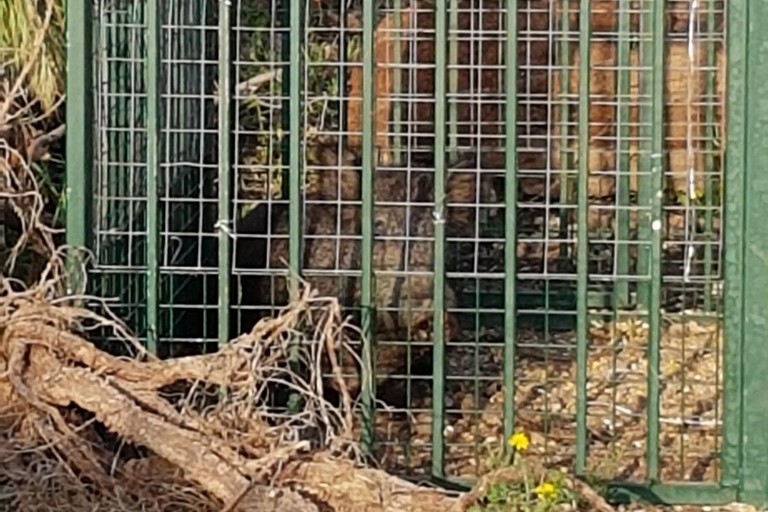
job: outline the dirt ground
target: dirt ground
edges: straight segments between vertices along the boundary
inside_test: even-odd
[[[720,365],[721,334],[716,323],[693,321],[684,324],[672,323],[665,325],[661,341],[660,410],[660,449],[664,480],[713,481],[717,478],[722,372]],[[587,427],[589,439],[588,470],[600,473],[601,477],[637,481],[644,479],[647,393],[647,324],[636,319],[612,324],[594,325],[590,330],[587,360]],[[481,347],[449,347],[447,353],[449,379],[446,390],[447,423],[445,430],[447,475],[459,478],[474,478],[488,469],[482,466],[484,455],[501,443],[503,436],[503,391],[499,378],[503,371],[503,349],[497,345]],[[557,467],[571,468],[575,452],[577,403],[576,388],[575,333],[564,333],[547,345],[550,359],[519,356],[515,372],[515,399],[517,427],[530,435],[533,451]],[[382,444],[379,454],[385,467],[395,472],[429,467],[432,414],[429,378],[408,387],[402,382],[396,393],[408,392],[412,395],[410,422],[404,413],[382,411],[377,418],[377,433]],[[539,343],[535,333],[522,333],[519,345]],[[482,368],[482,375],[475,374],[474,368]],[[406,456],[405,443],[412,452]]]

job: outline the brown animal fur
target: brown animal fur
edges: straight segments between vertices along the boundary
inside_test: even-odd
[[[457,110],[458,146],[503,146],[504,78],[504,8],[492,0],[460,0],[459,6],[456,56],[449,56],[452,65],[458,66],[456,90],[448,90],[458,98],[450,100]],[[395,14],[387,15],[377,27],[374,40],[376,66],[374,89],[376,100],[374,128],[376,144],[384,162],[392,160],[388,129],[391,118],[392,97],[394,90],[394,65],[403,66],[401,88],[403,94],[433,97],[434,93],[434,30],[434,14],[429,5],[414,2],[399,14],[401,31],[394,32]],[[519,145],[522,149],[518,157],[522,169],[543,171],[546,167],[547,107],[542,106],[518,105],[518,124],[525,128],[519,132]],[[548,84],[549,43],[547,39],[522,37],[518,45],[518,58],[521,65],[517,86],[520,94],[546,96]],[[352,148],[361,146],[363,79],[362,66],[350,68],[348,80],[348,130],[354,134],[348,139]],[[432,101],[413,100],[413,117],[401,120],[413,127],[418,135],[416,143],[419,147],[433,147],[434,119],[434,105]],[[528,0],[517,15],[521,36],[549,28],[549,0]],[[522,191],[530,195],[541,195],[545,185],[538,179],[523,178],[520,183]],[[482,40],[469,41],[469,30],[482,31]],[[478,116],[478,96],[482,94],[484,102]],[[395,56],[398,37],[400,41],[401,55]],[[416,88],[411,91],[411,78]]]
[[[504,8],[492,1],[483,1],[483,15],[465,12],[481,5],[477,0],[461,0],[460,5],[458,54],[454,59],[463,70],[472,65],[472,71],[459,73],[456,103],[461,135],[470,135],[479,125],[482,136],[478,145],[485,146],[501,144],[497,136],[503,134],[503,109],[492,101],[485,104],[478,119],[474,119],[479,93],[503,98],[503,73],[496,69],[504,64]],[[416,90],[409,91],[410,75],[404,70],[401,90],[405,93],[434,94],[434,57],[434,17],[429,5],[414,2],[400,13],[401,34],[395,33],[395,14],[387,15],[377,27],[374,41],[376,66],[374,93],[376,100],[375,122],[375,143],[386,161],[391,161],[388,131],[394,86],[393,63],[407,67],[417,64],[421,67],[410,72],[415,75]],[[559,71],[551,77],[547,69],[552,53],[548,39],[534,35],[551,29],[550,11],[559,23],[561,2],[554,0],[528,0],[518,4],[518,25],[521,37],[518,43],[518,94],[534,98],[559,93]],[[518,109],[518,160],[521,173],[519,188],[523,195],[540,196],[548,187],[557,192],[557,181],[548,182],[543,172],[547,168],[546,145],[552,130],[545,100],[538,105],[520,105]],[[615,136],[616,109],[608,105],[593,105],[590,115],[591,150],[589,167],[595,174],[589,183],[590,195],[605,198],[613,193],[613,177],[598,174],[615,169],[615,150],[610,136]],[[591,82],[594,99],[608,102],[615,99],[616,72],[611,69],[593,69],[602,65],[616,66],[616,43],[596,41],[591,44],[593,67]],[[590,22],[592,31],[615,33],[618,29],[618,0],[593,0]],[[352,132],[362,133],[362,67],[355,67],[349,73],[349,127]],[[411,123],[418,127],[419,145],[432,145],[430,134],[434,132],[434,109],[431,101],[417,101]],[[666,28],[668,32],[681,34],[688,31],[690,0],[666,1]],[[669,167],[677,184],[681,163],[676,122],[668,126],[670,161]],[[672,118],[683,110],[676,97],[682,91],[670,73],[667,86],[670,95],[668,115]],[[630,32],[639,33],[641,4],[640,0],[631,0],[630,5]],[[711,6],[707,3],[700,6],[697,12],[697,31],[705,30]],[[570,0],[569,31],[577,30],[579,21],[579,1]],[[715,31],[721,30],[723,23],[723,1],[715,3]],[[464,34],[471,28],[482,33],[483,43],[469,42]],[[571,71],[569,92],[576,93],[578,86],[578,69]],[[672,62],[681,58],[672,42],[668,55]],[[574,53],[569,61],[578,67],[578,45],[571,45]],[[555,148],[552,165],[559,169],[559,151]],[[395,58],[396,42],[400,38],[402,54]],[[633,143],[632,153],[635,167],[638,148]],[[359,146],[360,137],[351,137],[351,144]],[[557,107],[554,113],[555,125],[561,117]],[[533,178],[529,171],[541,172],[542,178]],[[459,145],[468,143],[468,137],[460,137]],[[639,80],[635,71],[633,78],[636,88]],[[549,90],[549,79],[553,82],[553,91]],[[559,144],[559,136],[555,135],[555,145]],[[415,36],[408,32],[414,26]],[[482,91],[477,85],[482,78]]]
[[[704,144],[707,133],[704,124],[705,82],[706,46],[700,43],[696,49],[697,60],[691,73],[687,42],[673,41],[667,43],[664,96],[665,100],[665,143],[668,188],[677,192],[687,192],[688,170],[693,166],[695,188],[701,192],[705,183]],[[590,145],[588,169],[594,175],[589,178],[589,196],[595,198],[608,197],[614,194],[616,163],[616,134],[618,109],[616,105],[617,47],[614,42],[596,41],[590,44]],[[634,48],[630,53],[629,90],[630,190],[637,191],[637,176],[640,151],[638,144],[640,116],[639,101],[640,87],[639,52]],[[579,47],[574,45],[571,57],[573,64],[569,79],[569,93],[574,95],[578,94],[579,66]],[[716,92],[724,93],[724,58],[720,47],[717,55]],[[552,166],[557,169],[560,165],[560,136],[556,133],[553,143]],[[716,122],[724,129],[723,109],[719,106],[715,111]],[[571,151],[578,152],[576,130],[571,129]],[[553,77],[555,99],[561,90],[559,73]],[[560,121],[561,111],[558,105],[554,113],[556,127],[563,129]],[[689,136],[693,143],[693,161],[689,157],[687,145]],[[576,109],[571,109],[571,127],[578,121]]]
[[[619,8],[621,4],[621,0],[591,0],[590,29],[595,32],[602,32],[617,33],[619,25]],[[665,5],[665,21],[667,33],[687,33],[689,29],[690,9],[691,0],[666,0]],[[629,4],[630,21],[630,31],[637,34],[640,30],[641,11],[650,9],[651,1],[631,0]],[[580,0],[570,0],[569,13],[571,30],[576,30],[579,25]],[[697,12],[697,28],[706,27],[708,19],[710,6],[710,2],[700,2]],[[714,4],[715,24],[714,31],[722,31],[724,19],[723,14],[723,2],[719,0]],[[556,0],[558,7],[561,2]]]
[[[547,99],[550,94],[550,66],[553,61],[553,46],[547,34],[556,25],[558,0],[527,0],[518,2],[518,20],[519,38],[517,43],[518,77],[517,87],[519,99],[531,98],[531,101],[518,101],[517,116],[518,138],[518,167],[521,172],[518,181],[518,189],[523,197],[543,197],[548,189],[554,196],[557,192],[558,183],[555,176],[547,172],[549,163],[548,158],[549,145],[548,138],[551,132],[550,108]]]
[[[705,167],[705,128],[704,123],[705,109],[698,106],[706,101],[705,94],[706,89],[705,73],[700,70],[706,63],[706,51],[703,43],[696,46],[696,58],[692,74],[687,42],[672,42],[667,47],[664,96],[666,101],[665,118],[665,143],[668,156],[666,172],[668,184],[671,189],[677,192],[688,193],[688,176],[690,167],[694,169],[694,181],[696,190],[703,193],[705,177],[704,173]],[[693,146],[693,154],[689,155],[688,147],[689,143]]]
[[[374,34],[374,50],[376,67],[374,75],[373,94],[375,98],[375,105],[373,114],[375,131],[374,142],[375,147],[380,148],[380,157],[383,163],[389,163],[388,141],[387,128],[389,120],[391,105],[391,92],[394,88],[394,80],[396,75],[389,63],[398,61],[395,58],[396,51],[395,14],[384,18],[379,24]],[[361,64],[351,68],[348,75],[348,98],[347,102],[348,130],[347,142],[351,147],[360,148],[362,144],[363,122],[363,80],[364,76]],[[404,31],[411,26],[411,18],[414,8],[405,8],[400,15],[400,25]],[[401,49],[406,45],[401,44]]]
[[[595,41],[590,44],[590,95],[589,122],[589,170],[592,174],[588,181],[589,197],[604,197],[613,194],[614,177],[601,174],[615,171],[615,144],[617,109],[615,104],[616,92],[616,71],[610,67],[616,65],[616,45],[611,42]],[[561,169],[561,135],[557,132],[564,129],[561,101],[559,97],[562,89],[560,72],[555,71],[553,75],[553,94],[556,104],[553,114],[555,130],[553,143],[552,162],[553,169]],[[578,45],[573,45],[569,61],[573,63],[568,79],[568,91],[572,97],[578,98],[579,80],[578,68],[580,60]],[[577,141],[572,135],[578,132],[572,127],[569,134],[574,163],[577,158]],[[578,114],[575,107],[571,107],[568,126],[573,127],[578,121]]]
[[[379,167],[374,178],[374,240],[373,255],[376,347],[375,361],[378,380],[384,380],[407,361],[407,347],[394,343],[406,339],[427,342],[432,338],[433,270],[434,201],[432,174],[425,171],[412,171],[410,184],[408,172]],[[348,151],[343,152],[341,166],[337,166],[338,154],[335,145],[322,143],[313,147],[307,156],[312,165],[308,164],[303,219],[304,226],[303,277],[320,295],[337,297],[345,307],[360,304],[360,279],[349,274],[360,269],[360,210],[360,172],[353,167],[358,154]],[[270,214],[265,202],[238,223],[238,233],[264,233],[266,224],[270,224],[271,238],[268,251],[265,239],[238,243],[236,250],[237,266],[285,270],[289,247],[288,236],[289,220],[287,204],[272,204]],[[477,203],[476,170],[448,172],[445,200],[448,206],[446,216],[448,231],[456,236],[468,236],[474,225],[474,208],[460,205]],[[249,299],[258,304],[284,304],[288,302],[288,281],[282,277],[252,279],[248,287]],[[350,355],[342,359],[348,389],[354,394],[359,388],[356,366]],[[447,312],[445,340],[456,339],[458,326],[454,317]],[[453,290],[447,287],[445,291],[445,304],[448,311],[457,305]],[[318,275],[315,271],[335,271],[335,276],[328,273]]]
[[[501,202],[503,198],[503,178],[505,171],[505,155],[503,151],[483,151],[479,153],[468,153],[448,167],[446,191],[447,193],[446,216],[448,220],[446,232],[448,236],[454,238],[460,238],[477,237],[476,228],[476,218],[478,211],[478,206]]]

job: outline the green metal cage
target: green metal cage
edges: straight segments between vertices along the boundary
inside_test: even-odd
[[[70,0],[67,93],[68,205],[68,242],[96,254],[87,281],[156,353],[172,356],[220,346],[281,305],[298,276],[337,296],[363,327],[362,355],[374,363],[377,378],[361,387],[361,441],[386,469],[407,477],[463,484],[485,471],[489,453],[520,428],[532,436],[532,450],[547,463],[612,481],[613,498],[711,505],[738,499],[763,504],[768,490],[761,376],[768,367],[762,336],[766,308],[762,214],[764,181],[760,119],[768,119],[760,23],[768,8],[754,0],[446,0],[234,0],[230,1]],[[293,273],[274,263],[283,255]],[[386,317],[397,326],[385,333]]]

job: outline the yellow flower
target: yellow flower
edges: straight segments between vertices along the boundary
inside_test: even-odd
[[[553,484],[548,482],[544,482],[535,488],[534,492],[540,500],[547,501],[551,501],[556,497],[557,493],[557,488]]]
[[[522,432],[518,432],[511,436],[508,442],[509,446],[513,448],[516,452],[524,452],[529,448],[530,442],[527,436]]]

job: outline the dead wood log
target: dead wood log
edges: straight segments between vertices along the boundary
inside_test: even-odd
[[[80,353],[79,359],[101,362],[99,367],[75,366],[62,350],[51,349],[57,344],[54,333],[76,342],[77,336],[64,334],[51,326],[40,325],[33,329],[27,324],[8,326],[3,333],[3,358],[7,363],[7,379],[0,380],[0,396],[7,396],[13,402],[23,401],[45,413],[51,410],[75,405],[89,412],[112,432],[127,441],[147,448],[182,471],[185,479],[225,503],[239,503],[233,510],[267,510],[262,497],[273,494],[275,507],[288,504],[285,500],[303,503],[301,510],[314,510],[312,506],[334,510],[444,510],[452,502],[438,491],[422,491],[381,471],[357,468],[352,462],[323,456],[297,461],[296,455],[308,445],[302,442],[275,446],[278,439],[264,427],[261,458],[248,458],[198,418],[177,412],[149,389],[146,384],[123,378],[149,374],[150,367],[158,374],[152,382],[158,384],[171,380],[159,365],[179,368],[174,362],[152,363],[118,361],[110,356],[100,357],[85,352],[99,352],[93,347],[87,347],[82,340],[74,345]],[[188,358],[187,371],[194,367],[201,371],[196,377],[202,380],[218,372],[204,372],[205,367],[191,364],[212,357]],[[111,371],[109,363],[118,363],[119,371]],[[134,365],[134,371],[129,371],[124,365]],[[436,504],[431,508],[424,508],[427,502]],[[270,489],[270,485],[277,485],[279,490]],[[299,497],[311,496],[308,502]]]

